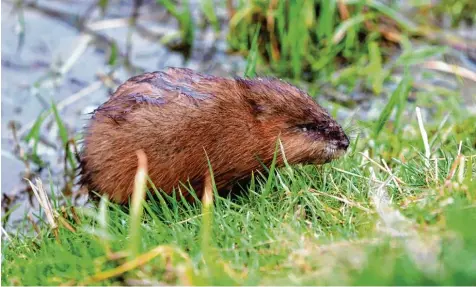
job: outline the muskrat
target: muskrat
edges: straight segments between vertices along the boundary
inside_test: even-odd
[[[178,189],[187,200],[194,200],[186,188],[191,186],[199,197],[202,191],[204,179],[211,166],[218,191],[225,190],[239,180],[249,177],[253,171],[261,171],[273,161],[279,137],[283,147],[285,158],[289,164],[324,164],[343,154],[349,146],[349,139],[339,124],[305,92],[286,82],[273,78],[226,78],[201,74],[185,68],[168,68],[167,72],[152,72],[133,77],[120,86],[109,99],[95,110],[85,133],[81,158],[81,183],[90,189],[110,196],[115,202],[124,203],[132,193],[134,177],[137,167],[136,150],[144,150],[149,163],[149,177],[156,187],[170,194]],[[284,163],[282,156],[278,156],[277,165],[281,167]]]

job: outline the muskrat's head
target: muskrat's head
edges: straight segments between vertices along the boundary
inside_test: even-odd
[[[243,79],[236,79],[237,83],[242,91],[242,96],[249,106],[252,115],[260,131],[260,136],[269,146],[279,138],[283,144],[286,158],[290,164],[303,163],[310,163],[321,164],[329,162],[345,153],[349,145],[349,139],[340,125],[320,106],[305,92],[281,80],[265,78],[258,78],[253,80]],[[264,157],[269,158],[271,154],[263,154]],[[274,150],[270,150],[266,153],[274,153]]]

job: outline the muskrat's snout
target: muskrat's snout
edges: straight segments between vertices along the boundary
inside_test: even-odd
[[[347,150],[347,149],[349,146],[350,142],[348,136],[344,134],[344,139],[341,141],[340,141],[339,145],[338,145],[340,149]]]
[[[328,128],[326,130],[326,135],[327,141],[326,152],[330,159],[335,159],[343,155],[349,147],[350,141],[348,137],[341,126],[335,122],[329,124]]]
[[[332,142],[336,147],[339,151],[340,150],[346,151],[350,143],[348,136],[345,133],[342,129],[341,127],[337,139],[332,140]]]
[[[296,129],[297,133],[289,134],[289,137],[284,139],[287,140],[289,149],[291,156],[288,156],[288,161],[294,163],[317,164],[324,164],[340,157],[346,152],[350,144],[350,141],[343,129],[334,119],[327,115],[320,114],[321,118],[307,124],[299,124]]]
[[[350,142],[348,137],[341,126],[335,121],[333,120],[327,120],[325,123],[324,131],[323,136],[328,145],[334,149],[346,151],[348,147]]]

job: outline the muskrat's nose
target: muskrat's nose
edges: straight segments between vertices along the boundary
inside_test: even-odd
[[[338,145],[337,143],[338,148],[343,150],[347,150],[348,147],[350,143],[349,139],[346,134],[343,134],[343,136],[342,140],[338,141]]]

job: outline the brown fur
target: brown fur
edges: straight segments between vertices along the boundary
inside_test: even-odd
[[[82,156],[81,182],[89,188],[108,195],[117,202],[126,202],[132,192],[134,177],[137,166],[136,150],[143,149],[149,161],[149,176],[157,187],[169,193],[181,184],[189,182],[200,196],[204,177],[208,170],[207,155],[211,164],[217,186],[220,190],[237,180],[248,177],[252,171],[262,170],[262,163],[268,165],[272,160],[278,137],[282,141],[287,160],[290,164],[303,163],[314,163],[321,164],[329,161],[347,148],[348,138],[338,124],[304,92],[293,86],[280,80],[267,78],[247,79],[231,79],[198,74],[189,69],[169,68],[167,72],[154,72],[133,77],[119,87],[112,97],[95,111],[85,134]],[[191,200],[182,186],[181,192]],[[280,156],[278,163],[282,165],[283,161]]]

